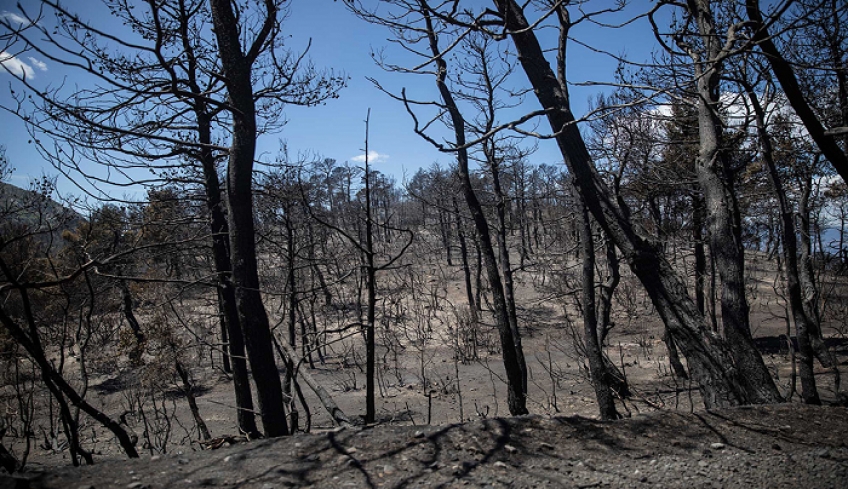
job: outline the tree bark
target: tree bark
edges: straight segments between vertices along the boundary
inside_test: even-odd
[[[204,105],[198,102],[194,107],[198,125],[198,139],[202,146],[198,155],[203,172],[206,201],[212,237],[213,260],[218,279],[218,305],[222,330],[226,331],[225,357],[231,364],[236,405],[237,421],[240,430],[253,438],[258,434],[245,354],[244,337],[240,323],[237,302],[232,280],[232,267],[229,246],[229,231],[215,157],[211,149],[212,140],[211,133],[212,119]],[[194,93],[200,94],[201,88],[195,83],[191,88]]]
[[[232,272],[237,308],[257,392],[264,433],[268,438],[288,434],[281,384],[273,352],[271,332],[266,311],[260,293],[255,244],[255,232],[252,193],[252,176],[257,134],[255,105],[251,76],[254,47],[261,47],[276,24],[277,7],[273,1],[265,0],[266,17],[254,43],[247,55],[243,54],[237,20],[230,0],[210,0],[213,23],[233,117],[232,136],[227,174],[228,188],[227,198]]]
[[[523,10],[515,0],[494,0],[516,48],[520,62],[542,107],[547,110],[547,117],[563,157],[590,212],[621,252],[624,260],[641,281],[668,330],[689,361],[690,369],[702,395],[706,407],[710,408],[748,403],[774,402],[773,396],[764,396],[759,385],[735,368],[727,343],[720,336],[706,329],[704,319],[688,294],[684,283],[660,252],[656,245],[639,236],[630,222],[612,200],[613,194],[608,190],[593,163],[575,123],[566,90],[557,79],[524,15]]]
[[[595,300],[595,249],[590,217],[589,213],[585,205],[581,205],[581,243],[583,252],[582,283],[584,338],[584,344],[590,367],[591,379],[598,404],[601,418],[605,420],[619,419],[621,415],[617,412],[611,386],[612,380],[606,369],[606,364],[598,337],[598,323]]]
[[[514,283],[507,239],[507,229],[506,210],[507,196],[502,189],[499,164],[495,157],[495,148],[494,141],[484,142],[484,150],[487,154],[487,158],[492,176],[493,189],[496,202],[496,213],[497,219],[496,238],[498,246],[500,262],[499,264],[503,281],[504,295],[506,306],[507,317],[511,328],[519,365],[526,365],[522,347],[515,300]],[[527,375],[525,366],[522,372],[522,388],[526,393],[527,387]],[[493,123],[494,114],[491,114]]]
[[[365,424],[376,423],[376,408],[375,404],[376,388],[376,306],[377,302],[376,293],[376,269],[373,239],[373,229],[371,195],[371,178],[369,164],[368,146],[369,142],[368,134],[370,118],[370,108],[366,120],[365,159],[365,187],[366,213],[365,246],[364,251],[366,261],[365,265],[367,280],[366,338],[366,407]]]

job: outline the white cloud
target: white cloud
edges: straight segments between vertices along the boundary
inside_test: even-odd
[[[18,58],[4,51],[0,51],[0,65],[6,70],[13,75],[19,77],[34,78],[35,76],[33,68],[29,65]]]
[[[28,25],[32,23],[29,20],[22,16],[12,12],[4,11],[0,14],[0,18],[8,22],[13,23],[21,24],[22,25],[26,24]]]
[[[41,71],[46,72],[48,69],[47,64],[42,61],[30,56],[28,58],[31,64],[36,68]]]
[[[17,77],[25,77],[30,79],[35,78],[36,70],[44,72],[48,71],[48,67],[46,63],[38,59],[31,56],[27,57],[28,61],[24,62],[21,58],[4,51],[0,51],[0,66],[13,75]]]
[[[373,163],[384,162],[389,159],[389,155],[381,154],[375,151],[369,151],[368,155],[368,159],[369,163]],[[351,158],[352,161],[360,163],[365,163],[365,154],[360,154],[362,155],[355,156]]]

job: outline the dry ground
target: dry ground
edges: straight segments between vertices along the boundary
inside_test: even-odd
[[[848,412],[845,408],[782,405],[747,407],[706,413],[659,412],[615,422],[602,422],[579,417],[532,416],[481,420],[463,424],[425,427],[380,426],[368,429],[346,429],[319,434],[299,434],[290,438],[260,441],[208,452],[176,453],[128,462],[115,460],[82,469],[62,468],[9,487],[127,489],[191,488],[366,487],[564,487],[757,488],[848,488]]]
[[[464,301],[460,268],[434,267],[422,273],[427,295],[433,300],[428,328],[395,325],[382,330],[381,341],[397,347],[380,349],[379,427],[335,430],[309,391],[313,434],[250,443],[216,451],[201,451],[185,401],[176,388],[160,398],[161,408],[174,417],[166,444],[161,437],[146,445],[139,419],[127,418],[141,439],[142,461],[125,462],[108,434],[92,424],[84,428],[84,445],[95,453],[95,467],[78,469],[67,467],[66,451],[41,447],[36,439],[25,478],[38,477],[34,485],[53,488],[276,487],[295,486],[336,487],[428,487],[432,486],[509,487],[632,487],[645,484],[661,487],[847,487],[848,413],[844,408],[813,408],[798,405],[744,408],[714,413],[699,412],[701,404],[696,387],[671,375],[659,323],[636,283],[623,282],[607,353],[625,371],[635,395],[618,408],[632,419],[614,423],[592,421],[597,411],[584,362],[574,348],[574,331],[582,328],[572,304],[537,285],[539,277],[527,272],[517,274],[519,312],[530,386],[528,407],[535,416],[508,420],[500,355],[481,346],[478,360],[456,362],[454,320]],[[774,294],[774,267],[753,254],[749,266],[753,332],[782,392],[789,392],[791,366],[782,307]],[[323,364],[311,371],[350,417],[364,412],[364,376],[361,370],[362,340],[356,335],[334,344]],[[226,377],[207,363],[193,369],[200,411],[214,437],[237,435],[232,388]],[[128,378],[103,374],[95,378],[88,396],[112,415],[126,410]],[[826,332],[839,358],[843,379],[847,376],[848,345],[840,318],[828,322]],[[831,374],[820,369],[818,377],[825,402],[836,400]],[[6,437],[4,443],[20,453],[22,440]]]

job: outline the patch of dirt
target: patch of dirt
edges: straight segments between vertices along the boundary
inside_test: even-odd
[[[93,466],[79,468],[65,467],[39,473],[35,465],[25,481],[0,481],[0,487],[25,487],[51,489],[158,488],[398,487],[598,487],[621,488],[646,487],[677,488],[848,488],[848,409],[841,407],[821,407],[787,404],[783,405],[746,407],[704,413],[656,412],[617,422],[603,422],[580,417],[533,416],[487,419],[443,426],[380,426],[362,429],[346,429],[240,444],[218,450],[147,457],[135,461],[106,460]]]

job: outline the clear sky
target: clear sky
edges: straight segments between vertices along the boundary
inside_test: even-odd
[[[393,176],[400,182],[420,168],[439,161],[444,167],[451,162],[451,155],[440,153],[412,132],[412,121],[402,106],[379,91],[366,78],[377,78],[385,87],[398,92],[404,87],[411,98],[434,99],[436,95],[433,77],[385,73],[371,59],[372,50],[387,47],[392,62],[408,65],[416,63],[387,42],[390,33],[382,27],[371,25],[355,17],[339,2],[331,0],[292,0],[291,14],[284,27],[289,46],[295,49],[304,48],[311,39],[311,59],[315,65],[344,73],[351,78],[339,98],[314,108],[286,107],[285,113],[289,122],[280,133],[266,135],[260,140],[258,159],[273,162],[281,141],[285,142],[292,157],[302,154],[333,158],[339,161],[353,161],[364,149],[364,121],[367,110],[371,109],[370,147],[378,156],[372,160],[375,169]],[[44,174],[55,175],[56,171],[36,152],[21,121],[4,110],[0,115],[0,140],[15,171],[10,183],[25,187],[30,179]],[[647,59],[655,46],[648,22],[640,21],[626,28],[614,30],[581,24],[571,34],[585,44],[639,61]],[[4,53],[0,59],[9,70],[25,70],[33,83],[39,86],[63,84],[69,86],[91,83],[72,70],[27,53],[15,59]],[[572,43],[570,47],[569,70],[570,81],[612,80],[617,61]],[[72,0],[64,2],[66,6],[105,30],[121,35],[120,27],[95,0]],[[571,90],[575,113],[579,116],[587,110],[587,101],[603,88],[574,86]],[[532,158],[532,162],[555,164],[561,161],[553,141],[542,141]],[[10,89],[20,92],[20,86],[7,70],[0,70],[0,104],[7,107],[11,104]],[[632,0],[626,15],[618,15],[617,22],[632,14],[648,10],[652,3],[647,0]],[[18,12],[14,0],[0,0],[0,16]],[[59,190],[65,193],[78,193],[70,183],[60,177]],[[588,7],[612,7],[616,2],[612,0],[595,0]],[[539,108],[531,94],[521,108],[528,111]],[[37,0],[23,0],[22,4],[27,10],[36,11]],[[491,6],[489,1],[473,0],[467,3]],[[555,31],[548,30],[542,33],[550,41]],[[522,73],[515,83],[527,84]]]

